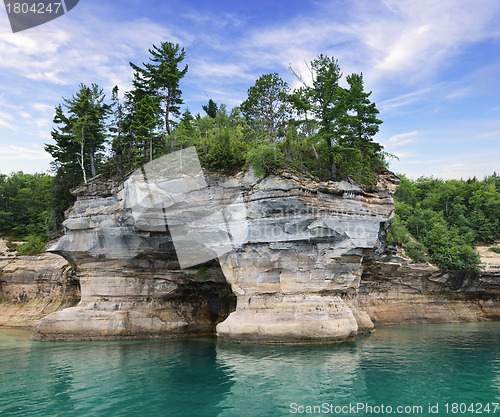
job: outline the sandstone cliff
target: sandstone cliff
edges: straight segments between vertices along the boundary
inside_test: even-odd
[[[72,270],[64,259],[51,253],[40,256],[30,256],[16,257],[12,256],[0,258],[0,326],[21,327],[32,327],[43,317],[53,312],[76,305],[80,299],[79,282],[73,277]]]
[[[480,276],[476,273],[463,271],[442,271],[430,264],[417,263],[400,256],[384,254],[380,256],[367,257],[364,262],[364,269],[357,298],[360,308],[368,314],[375,325],[416,323],[466,322],[488,320],[500,320],[500,274],[496,271],[485,270]]]
[[[430,265],[414,263],[384,251],[384,237],[394,213],[393,195],[399,180],[389,172],[380,176],[377,186],[369,192],[349,182],[319,182],[287,173],[258,180],[249,172],[232,177],[185,174],[184,169],[191,164],[189,158],[180,157],[175,161],[181,168],[172,175],[170,164],[147,167],[122,184],[110,182],[92,182],[73,191],[78,199],[67,215],[65,235],[48,250],[65,258],[72,266],[81,289],[79,304],[50,314],[35,325],[34,337],[39,340],[79,340],[174,337],[217,334],[218,339],[239,342],[274,343],[328,343],[351,339],[358,333],[382,324],[499,319],[500,315],[499,277],[494,273],[480,278],[472,274],[445,273]]]
[[[394,210],[392,195],[398,180],[391,174],[381,176],[375,191],[369,193],[348,182],[317,182],[287,174],[257,179],[250,173],[233,178],[177,175],[171,178],[156,174],[165,168],[157,165],[154,170],[145,170],[123,184],[93,183],[74,191],[78,198],[65,221],[66,234],[49,250],[64,257],[75,267],[81,288],[81,300],[78,306],[54,313],[40,321],[35,328],[35,337],[42,340],[165,337],[213,333],[215,329],[219,339],[242,342],[334,342],[354,337],[360,328],[369,330],[373,325],[368,316],[358,310],[356,297],[363,269],[362,263],[365,253],[379,247]],[[201,261],[206,261],[201,267],[182,268]],[[183,167],[187,164],[185,159],[179,162]]]

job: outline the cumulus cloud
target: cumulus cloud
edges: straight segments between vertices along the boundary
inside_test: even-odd
[[[145,55],[153,43],[158,43],[166,39],[176,42],[189,43],[189,34],[182,39],[167,28],[144,18],[125,22],[99,17],[97,13],[89,13],[84,10],[71,14],[71,18],[61,18],[37,28],[14,34],[0,31],[0,49],[2,53],[0,69],[14,72],[18,75],[30,80],[45,82],[56,85],[68,85],[77,82],[96,82],[109,89],[116,85],[130,87],[132,71],[129,65],[129,59],[134,56]]]
[[[494,19],[500,14],[500,4],[494,0],[481,0],[473,4],[467,0],[443,0],[438,2],[431,0],[414,1],[410,0],[384,0],[387,12],[378,14],[375,20],[363,13],[362,8],[370,9],[366,1],[358,3],[357,9],[361,14],[360,20],[353,24],[359,31],[359,40],[367,46],[375,66],[375,75],[379,77],[395,76],[403,76],[410,80],[418,81],[424,79],[433,71],[444,64],[460,51],[476,42],[494,37],[498,37],[499,33]],[[361,30],[360,22],[365,27]]]
[[[384,102],[380,107],[386,111],[398,110],[432,97],[451,100],[471,94],[471,80],[464,79],[451,85],[451,79],[444,82],[439,77],[444,68],[453,68],[460,65],[460,54],[478,42],[500,38],[500,31],[497,24],[500,13],[500,3],[495,0],[480,0],[474,4],[467,0],[424,0],[416,2],[412,0],[361,0],[354,2],[343,2],[341,11],[337,2],[323,2],[311,13],[304,13],[292,20],[262,28],[251,29],[246,36],[238,41],[234,55],[243,61],[257,62],[263,66],[272,67],[285,73],[289,63],[301,74],[308,76],[307,64],[320,53],[337,57],[344,74],[363,72],[368,90],[377,90],[379,96],[384,96]],[[399,85],[399,96],[390,97],[389,88]],[[481,79],[495,79],[494,71],[485,77],[474,77],[474,85]],[[298,83],[289,73],[288,78],[296,88]]]

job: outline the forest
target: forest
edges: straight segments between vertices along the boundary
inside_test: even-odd
[[[246,100],[232,109],[211,99],[202,107],[203,113],[192,114],[183,104],[181,82],[188,72],[188,65],[183,64],[186,52],[179,44],[164,42],[149,49],[149,61],[140,65],[130,63],[133,73],[133,89],[122,94],[117,85],[113,88],[109,99],[98,84],[80,85],[72,97],[63,99],[55,109],[51,142],[44,147],[52,156],[53,175],[16,173],[0,176],[0,234],[26,240],[21,249],[26,254],[42,250],[45,242],[59,233],[65,210],[73,203],[71,189],[98,176],[122,180],[143,164],[168,153],[194,145],[204,170],[231,174],[252,166],[259,176],[286,168],[319,179],[347,179],[369,190],[376,184],[377,174],[386,170],[390,156],[374,139],[381,123],[378,110],[365,89],[362,73],[343,76],[337,59],[321,54],[309,64],[307,75],[289,67],[299,87],[293,90],[277,73],[263,74],[248,89]],[[445,269],[475,269],[479,261],[473,245],[479,242],[491,242],[499,238],[499,182],[496,174],[482,181],[476,180],[449,182],[432,179],[409,180],[403,177],[396,198],[397,215],[388,235],[388,243],[398,246],[415,260],[433,262]]]
[[[400,186],[394,195],[396,214],[387,236],[386,243],[395,245],[403,249],[409,257],[416,261],[433,263],[442,269],[477,270],[480,261],[478,253],[473,249],[477,244],[489,245],[500,239],[500,177],[495,173],[481,181],[475,178],[464,180],[443,180],[431,178],[420,178],[414,181],[407,179],[402,174]],[[498,251],[498,247],[491,247],[492,251]]]

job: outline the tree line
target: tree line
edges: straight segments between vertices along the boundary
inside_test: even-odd
[[[25,174],[20,171],[9,175],[0,174],[0,236],[8,236],[13,240],[23,240],[28,241],[18,248],[14,244],[9,245],[12,250],[18,249],[18,253],[28,255],[43,251],[51,230],[55,227],[53,212],[54,203],[53,194],[54,178],[46,174]]]
[[[259,175],[285,167],[324,179],[346,178],[367,186],[375,184],[377,172],[386,168],[386,155],[381,145],[373,140],[382,121],[378,119],[379,112],[365,90],[362,73],[346,76],[345,87],[341,86],[342,75],[337,59],[320,54],[308,67],[308,74],[303,75],[290,68],[301,86],[293,91],[277,73],[263,74],[248,90],[248,97],[238,106],[229,110],[223,103],[215,103],[211,98],[203,108],[205,115],[193,115],[187,107],[181,111],[183,102],[180,84],[189,69],[184,62],[186,51],[178,44],[164,42],[149,49],[149,61],[140,65],[129,63],[134,71],[132,90],[121,95],[117,86],[113,88],[110,101],[98,85],[80,85],[76,93],[56,107],[52,135],[53,142],[44,147],[54,157],[53,166],[56,173],[56,200],[60,203],[59,216],[72,201],[69,189],[99,174],[124,178],[131,172],[152,159],[189,146],[195,146],[204,169],[229,173],[240,170],[249,165],[253,166]]]
[[[475,178],[464,180],[443,180],[431,178],[420,178],[413,181],[401,176],[401,183],[395,194],[396,214],[385,242],[399,246],[414,260],[422,262],[431,262],[443,269],[476,270],[480,262],[479,254],[474,250],[474,244],[491,244],[500,239],[500,177],[495,173],[480,181]]]

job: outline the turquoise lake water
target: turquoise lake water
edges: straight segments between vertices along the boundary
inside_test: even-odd
[[[443,416],[500,415],[500,375],[500,323],[488,323],[400,326],[380,328],[374,334],[360,337],[355,342],[328,346],[250,346],[226,344],[207,339],[135,342],[46,343],[28,341],[29,333],[17,330],[0,329],[0,416],[280,416],[303,415],[398,415],[438,415]]]

